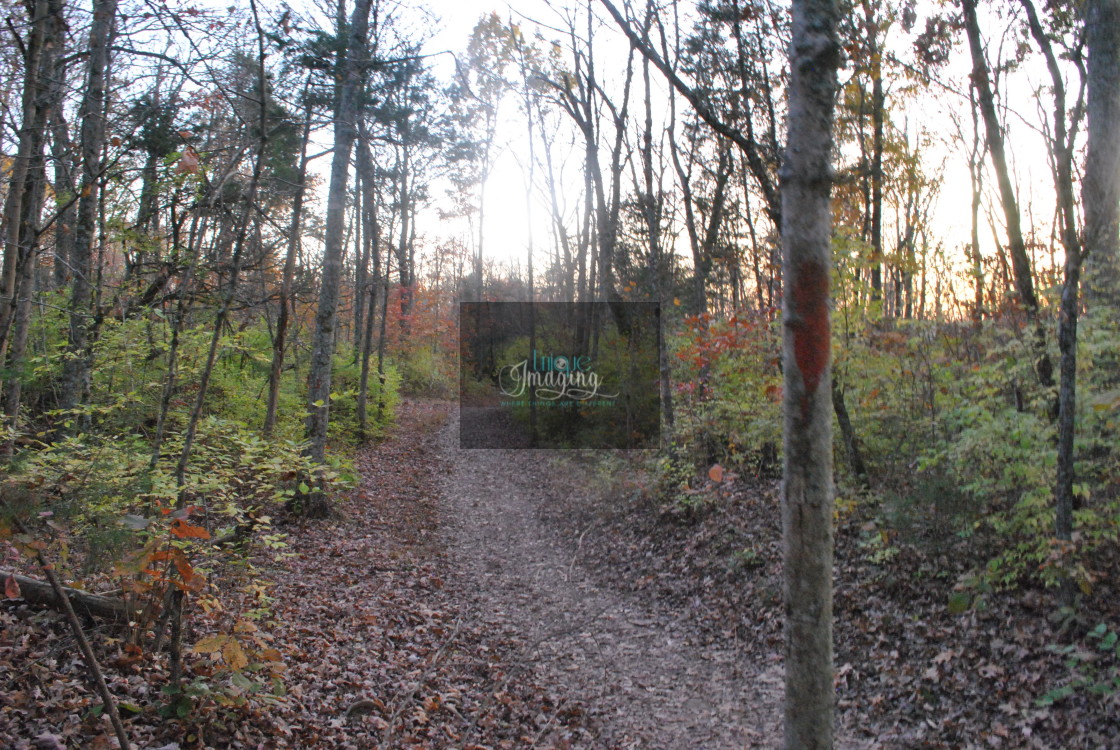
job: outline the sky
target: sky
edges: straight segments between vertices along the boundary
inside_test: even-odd
[[[502,106],[503,121],[497,138],[503,147],[496,157],[493,172],[487,186],[486,225],[484,229],[486,255],[500,263],[525,265],[531,226],[537,264],[543,262],[543,253],[549,241],[547,206],[538,199],[527,205],[528,181],[527,167],[521,163],[526,152],[525,124],[518,114],[516,96],[509,96]],[[545,0],[517,0],[513,3],[496,0],[429,0],[423,4],[441,19],[435,33],[424,47],[430,53],[448,51],[460,56],[465,51],[473,28],[482,17],[495,12],[503,19],[526,24],[527,29],[534,27],[524,19],[539,19],[548,24],[556,15]],[[450,82],[455,74],[454,58],[449,54],[432,59],[434,72],[441,81]],[[474,233],[478,229],[459,226],[434,228],[432,240],[449,228],[453,234]]]
[[[526,152],[524,122],[517,110],[516,97],[511,96],[504,104],[506,120],[498,140],[506,145],[499,153],[487,188],[486,255],[501,262],[523,265],[531,226],[538,267],[543,264],[550,239],[548,211],[541,195],[528,206],[526,172],[520,161]],[[895,124],[915,133],[925,128],[935,139],[926,162],[932,165],[942,161],[941,190],[933,210],[935,240],[940,241],[960,267],[965,266],[960,249],[968,240],[969,187],[965,148],[954,134],[953,117],[962,118],[966,134],[971,130],[966,99],[945,93],[894,110]],[[451,81],[455,72],[454,58],[445,52],[460,54],[465,50],[472,28],[483,15],[496,11],[503,19],[514,19],[529,33],[535,26],[530,19],[551,23],[557,16],[546,0],[516,0],[510,4],[501,0],[406,0],[402,6],[418,27],[431,35],[423,47],[442,86]],[[1039,104],[1049,112],[1049,96],[1039,100],[1033,94],[1045,77],[1045,69],[1038,64],[1019,73],[1013,88],[1015,110],[1010,119],[1009,143],[1024,213],[1031,214],[1038,224],[1048,226],[1053,209],[1044,144],[1038,132]],[[472,248],[477,227],[439,219],[434,206],[419,217],[423,244],[432,247],[456,237]],[[985,207],[995,217],[995,232],[982,216],[981,239],[985,255],[995,254],[996,236],[1003,237],[992,175],[988,175]],[[971,65],[965,44],[958,44],[943,77],[959,90],[965,90]],[[920,18],[940,6],[927,0],[918,4]],[[626,43],[620,35],[612,46],[625,55]],[[433,186],[433,201],[438,204],[444,193],[439,185]],[[896,32],[900,45],[908,46],[913,34],[903,37],[900,29]],[[1000,24],[981,21],[994,35]],[[613,28],[602,31],[603,37],[616,33]],[[556,35],[545,29],[546,40]],[[892,221],[889,209],[884,219]],[[678,104],[683,113],[688,105]],[[910,57],[903,49],[899,56]]]

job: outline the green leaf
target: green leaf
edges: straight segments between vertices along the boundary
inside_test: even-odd
[[[948,601],[948,610],[950,614],[957,615],[965,612],[970,608],[971,598],[968,592],[960,591],[955,591],[950,594]]]
[[[306,483],[301,482],[298,487],[299,492],[305,495],[310,493],[310,489]]]
[[[1036,703],[1040,706],[1048,706],[1052,705],[1056,702],[1069,696],[1075,691],[1072,685],[1066,685],[1050,691],[1041,697]]]
[[[250,679],[241,673],[236,673],[231,676],[231,683],[247,692],[254,692],[259,686]]]

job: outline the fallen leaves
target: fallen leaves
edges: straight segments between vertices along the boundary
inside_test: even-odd
[[[724,473],[723,467],[718,463],[711,466],[708,471],[708,475],[711,481],[718,483],[723,481]]]
[[[185,634],[187,685],[196,693],[182,713],[158,714],[169,698],[159,692],[166,678],[166,655],[137,654],[133,646],[99,633],[95,641],[112,690],[129,709],[128,728],[136,747],[231,748],[464,747],[515,748],[530,745],[524,738],[542,738],[539,747],[558,746],[581,730],[582,714],[575,700],[562,702],[503,660],[519,646],[465,611],[461,579],[448,563],[438,535],[440,500],[433,477],[440,467],[431,436],[447,417],[447,405],[413,404],[402,409],[396,436],[357,456],[365,484],[340,505],[340,518],[290,529],[290,556],[274,559],[261,552],[255,561],[263,579],[242,584],[244,602],[222,602],[213,595],[226,574],[206,571],[210,586],[199,595]],[[58,615],[0,602],[0,737],[23,738],[20,748],[53,747],[109,747],[106,729]],[[173,535],[183,539],[202,538],[207,531],[184,518],[173,520]],[[203,580],[184,558],[169,550],[163,557],[185,578]],[[257,687],[284,673],[283,691],[275,697]],[[225,684],[220,706],[210,692]],[[16,593],[5,579],[5,594]],[[255,613],[237,619],[232,612]]]

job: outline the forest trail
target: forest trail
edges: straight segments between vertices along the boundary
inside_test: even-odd
[[[714,750],[781,745],[782,664],[747,663],[747,656],[733,647],[701,647],[683,614],[598,582],[580,559],[581,535],[564,534],[542,523],[540,509],[564,493],[583,491],[556,463],[553,451],[467,450],[459,448],[459,422],[454,413],[439,435],[439,446],[449,468],[442,483],[443,515],[452,564],[461,574],[475,601],[470,605],[488,625],[511,629],[520,645],[516,657],[534,671],[536,680],[583,703],[596,739],[593,747]],[[504,429],[499,423],[486,428]]]

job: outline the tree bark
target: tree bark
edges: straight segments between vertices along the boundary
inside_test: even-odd
[[[140,614],[143,607],[130,603],[124,599],[96,594],[64,586],[64,592],[76,611],[91,616],[116,621]],[[61,609],[61,603],[51,584],[0,569],[0,580],[6,580],[10,575],[19,585],[22,598],[30,604],[48,606],[55,609]]]
[[[1090,295],[1093,302],[1114,313],[1120,292],[1116,263],[1120,214],[1120,111],[1120,3],[1116,0],[1089,0],[1084,9],[1088,55],[1088,136],[1082,194],[1084,217],[1084,256],[1095,262],[1088,269]],[[1066,253],[1059,323],[1060,372],[1055,532],[1058,539],[1070,543],[1073,537],[1075,460],[1078,297],[1083,254],[1074,234]],[[1072,203],[1072,169],[1068,163],[1062,173],[1062,204]],[[1072,606],[1074,599],[1073,581],[1067,578],[1062,581],[1060,595],[1063,605]],[[1073,218],[1071,206],[1067,233],[1072,233]],[[1072,160],[1071,149],[1062,155]]]
[[[22,120],[4,204],[4,244],[2,265],[0,269],[0,364],[7,351],[8,335],[20,300],[20,279],[28,251],[26,247],[33,233],[24,223],[24,201],[29,194],[27,188],[36,153],[41,153],[45,115],[40,94],[43,60],[47,55],[49,12],[48,0],[36,0],[29,8],[30,31],[24,49],[25,70],[22,97]]]
[[[357,414],[359,425],[359,436],[364,442],[368,437],[368,390],[373,332],[375,323],[381,268],[379,247],[380,243],[380,230],[377,213],[377,197],[372,157],[364,129],[358,142],[357,160],[358,178],[361,184],[362,221],[364,241],[367,247],[364,254],[373,261],[373,269],[368,291],[368,311],[364,321],[360,349],[360,378],[357,402]]]
[[[10,375],[4,389],[4,414],[9,429],[18,430],[21,405],[23,376],[22,372],[31,319],[32,300],[35,290],[41,213],[45,194],[46,170],[44,147],[49,114],[59,106],[63,90],[53,82],[62,73],[59,61],[62,46],[61,32],[64,27],[61,3],[57,0],[47,0],[47,16],[36,20],[32,34],[42,37],[35,43],[41,47],[41,52],[28,57],[37,57],[38,72],[28,75],[31,98],[25,102],[24,123],[21,139],[26,132],[29,141],[28,162],[23,167],[22,195],[15,200],[9,195],[9,208],[18,208],[18,216],[8,216],[7,238],[14,241],[18,257],[16,286],[18,293],[14,305],[6,308],[13,311],[8,357]],[[7,441],[0,451],[10,454],[14,444]],[[18,187],[14,181],[8,189],[13,190]]]
[[[351,151],[356,135],[357,97],[365,65],[371,0],[357,0],[352,16],[346,56],[343,63],[334,127],[334,148],[328,194],[321,285],[316,316],[308,385],[308,413],[306,428],[309,442],[308,455],[317,463],[324,462],[329,422],[329,407],[343,249],[346,195]],[[318,493],[312,493],[311,501],[305,510],[313,515],[326,512],[325,499]]]
[[[845,391],[834,375],[831,379],[831,389],[833,406],[850,469],[862,488],[870,489],[870,481],[855,432],[846,406]]]
[[[883,167],[885,104],[879,36],[879,26],[872,3],[868,0],[863,0],[867,36],[868,70],[872,83],[871,115],[873,128],[870,173],[870,238],[872,247],[871,274],[872,300],[877,301],[882,299],[883,287],[882,277],[883,265],[882,221],[883,187]]]
[[[983,190],[983,153],[981,149],[977,107],[974,92],[970,91],[970,110],[973,128],[973,139],[969,154],[969,166],[971,195],[970,208],[970,253],[972,266],[974,293],[973,319],[977,324],[982,320],[984,311],[984,282],[983,261],[979,238],[979,215]]]
[[[107,75],[111,39],[117,11],[117,0],[96,0],[89,35],[89,59],[86,89],[79,113],[81,122],[80,143],[82,165],[77,214],[72,252],[72,286],[67,350],[68,354],[63,366],[60,404],[64,410],[72,410],[88,397],[90,371],[89,332],[93,319],[93,288],[91,283],[94,271],[92,249],[97,220],[101,177],[101,157],[106,135],[105,111]],[[79,428],[85,420],[76,418],[74,425]]]
[[[1090,304],[1111,310],[1112,320],[1120,306],[1120,0],[1086,0],[1083,11],[1088,53],[1088,149],[1082,186],[1086,285],[1086,295]]]
[[[831,0],[794,0],[792,7],[788,133],[787,151],[781,171],[784,278],[784,470],[783,493],[784,567],[786,614],[785,748],[815,750],[833,747],[833,678],[832,622],[833,498],[830,375],[831,344],[829,298],[831,218],[830,214],[832,129],[840,50],[837,34],[838,8]]]

